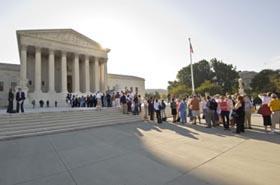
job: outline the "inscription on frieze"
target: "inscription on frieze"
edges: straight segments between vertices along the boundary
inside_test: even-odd
[[[99,44],[94,41],[83,37],[73,32],[52,32],[50,33],[42,32],[28,33],[24,34],[25,35],[32,37],[50,40],[61,42],[68,44],[80,46],[89,48],[96,49],[100,50],[101,48]]]

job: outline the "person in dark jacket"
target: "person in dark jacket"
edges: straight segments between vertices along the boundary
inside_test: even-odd
[[[244,132],[244,128],[245,116],[245,104],[243,96],[238,96],[236,106],[235,104],[235,108],[234,110],[236,114],[235,120],[236,124],[236,133]]]
[[[20,107],[22,114],[24,111],[24,106],[23,106],[25,98],[25,93],[20,89],[22,88],[18,88],[18,92],[16,94],[16,99],[17,105],[16,110],[17,114],[19,111],[19,107]]]
[[[154,102],[153,98],[150,98],[148,101],[148,107],[150,118],[150,120],[154,120]]]
[[[8,102],[7,113],[13,113],[13,107],[14,95],[11,88],[10,88],[8,96]]]
[[[173,97],[172,100],[170,104],[171,112],[171,113],[173,117],[173,123],[177,122],[176,121],[176,118],[177,112],[175,99]]]

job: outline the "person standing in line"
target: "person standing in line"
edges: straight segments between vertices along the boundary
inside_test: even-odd
[[[202,114],[203,114],[202,118],[206,120],[207,110],[207,97],[203,97],[203,98],[200,103],[200,107],[202,108]]]
[[[142,106],[141,108],[142,105],[142,100],[141,95],[138,95],[138,100],[139,104],[138,102],[139,110],[140,113],[141,111]]]
[[[161,118],[161,114],[160,113],[161,107],[159,102],[157,98],[154,103],[154,109],[156,113],[157,121],[157,123],[162,123]]]
[[[161,115],[162,121],[166,121],[167,117],[166,119],[166,111],[165,113],[166,106],[166,104],[163,99],[161,102]]]
[[[186,118],[187,114],[186,116],[187,105],[186,102],[186,98],[182,98],[184,99],[180,102],[179,108],[180,120],[182,124],[187,123]]]
[[[273,93],[271,96],[271,100],[268,105],[272,113],[271,115],[272,123],[272,131],[274,134],[275,130],[276,124],[280,124],[280,101],[277,96],[277,95]],[[279,126],[280,128],[280,125]]]
[[[215,126],[216,121],[215,120],[215,113],[217,109],[218,104],[217,103],[215,99],[210,97],[211,96],[207,96],[207,103],[206,105],[208,109],[207,110],[206,119],[207,127],[205,128],[212,128],[210,127]]]
[[[239,134],[241,133],[239,132],[245,132],[244,128],[245,114],[245,105],[244,98],[242,96],[238,96],[236,105],[235,106],[235,111],[237,115],[235,119],[237,127],[236,128],[236,133]]]
[[[190,102],[189,107],[191,108],[193,117],[193,122],[194,126],[196,123],[197,117],[199,121],[200,124],[201,122],[199,113],[200,111],[200,102],[196,95],[195,94]]]
[[[16,94],[16,100],[17,104],[16,109],[17,113],[19,113],[19,106],[22,113],[24,112],[24,106],[23,106],[25,98],[25,93],[20,89],[22,88],[18,88],[18,92]]]
[[[148,108],[150,116],[150,120],[153,121],[154,119],[154,101],[152,97],[151,97],[148,102],[149,104],[148,103]]]
[[[120,98],[121,96],[119,92],[117,92],[115,96],[116,107],[120,108],[121,104],[120,103]]]
[[[125,94],[124,92],[120,98],[120,101],[122,109],[122,113],[124,114],[128,114],[127,99],[126,95]]]
[[[258,112],[257,113],[262,115],[263,119],[263,123],[265,128],[265,132],[268,133],[269,133],[267,129],[267,126],[270,126],[271,132],[272,134],[273,132],[271,116],[271,112],[272,113],[269,107],[268,108],[268,104],[270,101],[269,93],[264,93],[263,95],[259,95],[260,100],[261,98],[262,104],[258,110]]]
[[[138,103],[139,105],[139,100],[137,95],[135,95],[133,100],[134,104],[134,108],[133,113],[135,115],[139,115],[139,107]]]
[[[244,96],[245,108],[245,128],[248,129],[252,129],[251,124],[251,117],[253,105],[250,99],[247,95]]]
[[[170,104],[171,112],[171,113],[173,117],[173,123],[177,122],[176,121],[176,118],[177,112],[175,99],[173,97],[172,100]]]
[[[223,122],[224,130],[229,130],[229,112],[230,114],[229,109],[228,100],[223,96],[221,96],[220,99],[219,103],[219,107],[221,111],[221,117]]]
[[[101,111],[102,103],[102,94],[98,91],[96,94],[96,101],[97,99],[96,110],[99,111],[97,110]]]
[[[144,119],[147,120],[148,118],[148,102],[145,98],[144,100]]]
[[[112,100],[112,107],[116,107],[116,97],[114,96],[116,96],[114,92],[113,92],[111,100]]]
[[[13,113],[13,107],[14,95],[12,91],[12,88],[9,89],[8,98],[8,102],[7,113]]]

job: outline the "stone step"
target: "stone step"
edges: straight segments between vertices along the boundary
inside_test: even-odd
[[[16,128],[9,130],[4,130],[0,132],[0,136],[9,136],[15,134],[23,134],[33,132],[38,132],[43,131],[52,130],[75,127],[83,126],[88,125],[88,126],[92,125],[93,126],[98,125],[100,126],[114,123],[121,123],[126,122],[139,121],[139,119],[132,118],[128,118],[126,119],[116,119],[104,120],[100,120],[97,122],[88,122],[86,119],[85,121],[83,120],[79,122],[73,122],[62,124],[55,125],[57,124],[46,125],[38,127],[32,128],[26,127],[22,127],[18,129]]]
[[[68,124],[68,123],[84,121],[91,122],[96,122],[104,120],[111,121],[109,120],[120,119],[128,119],[132,117],[126,116],[121,116],[123,115],[117,116],[119,115],[115,115],[113,116],[109,116],[89,117],[85,117],[81,119],[80,117],[76,118],[77,117],[72,117],[68,119],[64,119],[62,118],[58,120],[41,120],[37,122],[25,123],[24,122],[20,123],[3,124],[0,124],[0,132],[3,131],[12,130],[15,128],[21,129],[22,128],[31,128],[42,127],[51,125],[55,125]]]
[[[121,124],[133,122],[141,121],[140,116],[129,115],[125,115],[117,111],[108,110],[96,111],[75,111],[71,114],[63,112],[44,113],[45,117],[41,116],[37,116],[43,113],[30,113],[29,116],[22,119],[17,119],[15,120],[11,118],[4,121],[0,119],[0,140],[17,138],[20,137],[25,137],[37,135],[50,134],[54,133],[70,131],[95,127],[108,126],[108,125]]]
[[[90,128],[99,127],[109,126],[119,124],[126,124],[136,122],[141,120],[136,120],[132,121],[126,120],[127,121],[112,123],[101,124],[91,125],[92,124],[74,126],[70,127],[60,128],[45,130],[41,131],[37,130],[35,132],[21,133],[15,133],[11,135],[1,135],[0,137],[0,141],[3,140],[13,139],[27,137],[43,135],[47,135],[51,134],[67,132],[79,130],[90,129]]]
[[[83,113],[75,114],[68,114],[60,113],[56,115],[48,116],[40,116],[42,117],[29,116],[28,118],[16,119],[11,118],[11,119],[4,120],[0,120],[0,126],[15,124],[26,123],[33,123],[42,122],[45,120],[51,121],[56,120],[70,120],[73,118],[77,118],[75,119],[88,117],[95,118],[96,118],[104,116],[109,116],[111,117],[117,115],[115,116],[119,116],[122,115],[118,112],[99,112],[87,113],[81,112]]]
[[[0,115],[1,120],[0,121],[9,120],[20,120],[32,117],[32,118],[37,117],[49,117],[58,116],[61,114],[58,114],[58,112],[40,112],[36,113],[32,112],[33,113],[28,113],[10,114],[4,114]],[[93,109],[88,109],[90,110],[80,110],[74,111],[76,110],[70,111],[63,111],[59,112],[60,113],[61,113],[64,115],[76,115],[81,113],[79,112],[83,112],[85,114],[93,114],[97,112],[98,112],[99,115],[99,112]],[[119,110],[115,110],[105,109],[100,112],[106,113],[110,112],[114,113],[115,112],[119,112]]]

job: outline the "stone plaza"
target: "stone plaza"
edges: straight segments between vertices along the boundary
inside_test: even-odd
[[[118,124],[90,129],[42,136],[0,141],[0,185],[7,185],[135,185],[240,185],[278,185],[280,180],[279,174],[280,164],[279,156],[280,151],[278,134],[271,135],[264,132],[260,115],[254,114],[253,119],[253,130],[249,130],[240,136],[229,131],[225,131],[220,127],[208,129],[203,125],[181,125],[165,122],[160,125],[151,122],[135,121],[124,124]]]

